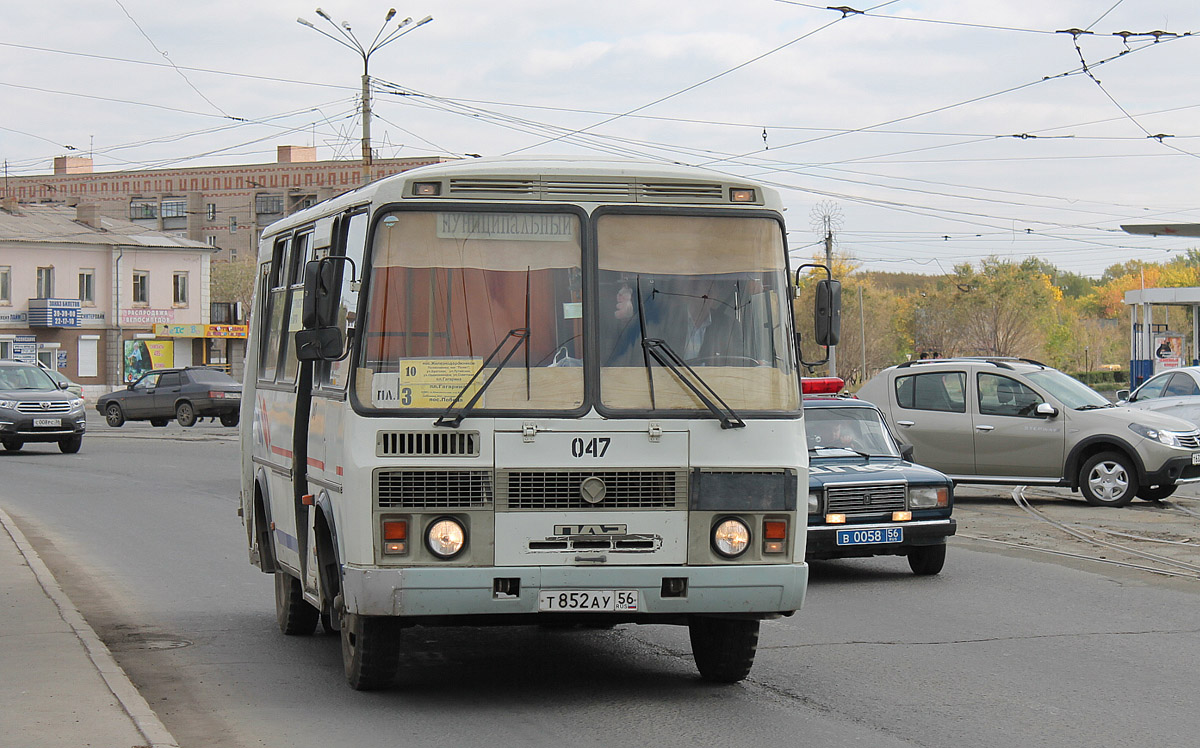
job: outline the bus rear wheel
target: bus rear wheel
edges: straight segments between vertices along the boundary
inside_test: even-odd
[[[748,674],[753,664],[759,635],[760,622],[755,620],[718,618],[694,615],[689,622],[689,631],[694,660],[702,678],[709,681],[721,683],[733,683],[743,680]]]
[[[343,661],[346,679],[351,688],[359,691],[376,690],[388,687],[395,677],[400,654],[400,628],[397,621],[388,617],[362,616],[347,613],[343,615],[340,627]]]
[[[315,630],[319,617],[319,611],[304,599],[300,580],[282,571],[278,571],[274,573],[277,622],[282,633],[291,636],[302,636],[311,635]]]

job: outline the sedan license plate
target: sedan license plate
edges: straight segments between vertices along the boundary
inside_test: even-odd
[[[903,541],[903,529],[899,527],[887,527],[889,528],[855,529],[838,530],[836,534],[836,542],[837,546],[850,545],[861,545],[883,543],[897,543]]]
[[[33,422],[34,427],[62,427],[61,419],[57,418],[35,418]]]
[[[1191,457],[1191,461],[1193,465],[1200,465],[1200,453],[1193,453]]]
[[[638,590],[542,590],[539,594],[539,612],[636,612],[638,608]]]

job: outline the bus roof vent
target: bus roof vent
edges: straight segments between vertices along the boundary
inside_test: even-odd
[[[532,177],[527,178],[489,178],[485,177],[451,178],[447,180],[445,197],[464,199],[506,199],[649,203],[699,203],[714,204],[730,202],[725,184],[718,182],[692,182],[661,180],[643,182],[633,178],[591,178],[584,176],[565,178]]]
[[[719,183],[648,182],[640,185],[640,201],[647,202],[728,202],[723,185]]]
[[[480,438],[478,432],[471,431],[463,432],[430,431],[426,432],[402,431],[381,431],[377,434],[376,455],[382,457],[479,457]]]
[[[448,182],[448,196],[469,198],[474,197],[517,197],[529,199],[537,199],[539,190],[538,180],[473,178],[461,179],[450,178]]]

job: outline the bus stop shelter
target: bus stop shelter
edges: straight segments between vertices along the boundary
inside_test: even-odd
[[[1197,335],[1197,320],[1200,315],[1200,288],[1193,287],[1143,289],[1126,292],[1124,302],[1132,307],[1130,335],[1131,345],[1130,372],[1130,387],[1134,389],[1156,372],[1156,361],[1160,366],[1200,365],[1200,342]],[[1181,337],[1179,350],[1172,351],[1173,355],[1163,356],[1159,351],[1163,340],[1170,337],[1183,326],[1183,321],[1177,323],[1176,331],[1171,330],[1169,307],[1191,307],[1191,335]],[[1162,323],[1154,323],[1155,307],[1166,307]]]

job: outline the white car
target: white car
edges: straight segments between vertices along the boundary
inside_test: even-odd
[[[1131,394],[1126,390],[1118,391],[1117,396],[1119,404],[1130,408],[1155,411],[1182,419],[1200,425],[1200,367],[1193,366],[1173,369],[1162,372],[1150,378]]]

